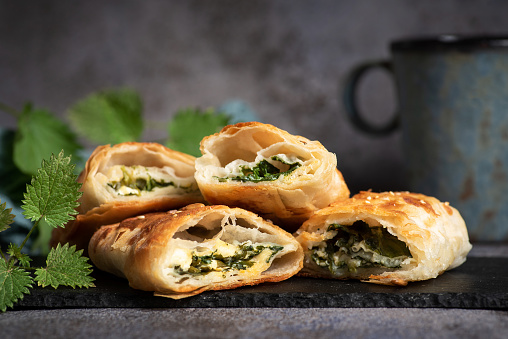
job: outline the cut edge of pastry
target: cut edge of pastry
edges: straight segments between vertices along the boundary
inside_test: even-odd
[[[295,236],[302,245],[305,254],[304,267],[299,275],[304,276],[339,279],[354,279],[377,284],[406,286],[408,282],[431,279],[462,264],[473,246],[469,242],[466,225],[459,212],[447,203],[422,194],[406,192],[390,192],[374,193],[369,191],[360,193],[349,199],[339,202],[319,211],[296,232]],[[309,257],[311,249],[324,241],[325,229],[335,222],[349,228],[357,221],[365,222],[369,227],[380,227],[401,243],[405,244],[410,254],[397,267],[357,268],[351,272],[348,267],[337,270],[334,275],[329,268],[318,265],[316,260]],[[338,212],[334,213],[334,205],[340,206]],[[375,199],[383,199],[382,203]]]
[[[195,157],[168,148],[161,144],[148,142],[125,142],[114,145],[102,145],[97,147],[86,162],[85,168],[78,178],[78,182],[83,184],[81,189],[84,193],[80,200],[79,213],[84,214],[94,208],[107,203],[136,201],[141,199],[146,200],[154,200],[163,197],[177,198],[181,196],[193,196],[193,202],[204,202],[194,177],[195,169],[194,165]],[[180,207],[168,205],[168,208]]]
[[[303,251],[299,243],[288,233],[250,212],[241,209],[222,206],[205,206],[201,204],[193,204],[183,209],[132,218],[126,222],[101,228],[94,236],[89,246],[91,257],[99,268],[112,273],[125,276],[133,288],[154,291],[155,295],[176,299],[198,294],[206,290],[232,289],[237,287],[284,280],[298,273],[303,265]],[[162,219],[182,219],[180,225],[170,230],[166,227],[153,225],[165,223]],[[107,260],[98,259],[98,255],[112,255],[108,251],[116,251],[120,259]],[[149,219],[148,226],[135,227],[131,220],[140,220]],[[153,227],[158,228],[151,234],[143,234]],[[152,265],[151,273],[145,272],[146,265]],[[105,248],[103,242],[109,242]],[[140,268],[145,273],[139,274]]]
[[[318,141],[312,141],[304,137],[293,135],[272,125],[255,122],[249,122],[227,126],[220,132],[204,138],[200,144],[202,156],[196,159],[196,170],[195,177],[203,195],[210,204],[222,204],[250,209],[289,231],[294,232],[317,210],[325,207],[335,201],[349,198],[350,192],[338,167],[336,155],[329,151]],[[259,171],[264,174],[265,167],[275,166],[278,170],[266,175],[258,175]]]

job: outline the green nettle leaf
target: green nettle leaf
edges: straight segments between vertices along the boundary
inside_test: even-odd
[[[30,266],[30,262],[33,260],[26,254],[22,253],[21,252],[17,258],[19,262],[24,268],[29,268]]]
[[[78,190],[82,184],[76,182],[77,176],[73,173],[74,165],[70,163],[70,157],[65,157],[62,150],[57,157],[52,154],[49,161],[43,160],[41,167],[37,172],[36,176],[32,178],[31,184],[27,186],[27,191],[24,195],[23,206],[25,217],[33,221],[43,218],[52,227],[61,227],[70,220],[74,219],[73,215],[77,214],[76,208],[79,204],[77,201],[82,194]]]
[[[213,109],[209,109],[204,112],[198,109],[191,108],[178,111],[168,125],[169,139],[165,145],[175,150],[195,156],[202,156],[199,148],[200,142],[204,137],[218,132],[229,123],[229,118],[226,114],[217,112]]]
[[[18,121],[18,129],[16,133],[13,149],[13,159],[16,166],[24,173],[30,175],[34,175],[41,164],[42,159],[47,159],[52,153],[56,153],[63,149],[69,154],[76,154],[81,147],[77,141],[75,135],[66,124],[56,118],[46,110],[34,110],[27,108],[21,114]]]
[[[47,267],[37,269],[35,273],[36,277],[35,278],[39,286],[45,287],[47,286],[51,286],[56,289],[60,285],[71,286],[72,288],[79,287],[94,287],[93,280],[95,279],[90,276],[92,266],[88,262],[88,258],[81,256],[83,250],[76,251],[76,247],[66,244],[60,247],[60,243],[57,247],[52,249],[48,255],[46,263]]]
[[[5,230],[9,228],[9,226],[13,223],[15,215],[11,214],[12,210],[12,208],[6,208],[6,204],[4,201],[4,203],[0,205],[0,232]]]
[[[16,258],[22,266],[26,268],[31,266],[30,265],[30,261],[32,261],[32,260],[27,254],[21,253],[21,248],[16,245],[12,243],[10,243],[8,247],[7,253],[11,256]]]
[[[129,141],[138,141],[143,131],[143,119],[142,115],[143,107],[141,98],[136,92],[128,89],[117,89],[93,93],[70,108],[69,113],[69,118],[76,131],[85,137],[94,142],[101,144],[114,144]]]
[[[70,162],[72,158],[64,156],[63,149],[56,157],[53,153],[48,161],[43,159],[41,166],[26,188],[22,207],[25,217],[35,222],[20,246],[10,243],[7,250],[8,259],[0,249],[0,311],[4,312],[27,293],[34,283],[34,279],[28,272],[32,259],[21,251],[32,233],[37,227],[46,224],[50,227],[56,227],[63,226],[77,214],[78,200],[82,193],[78,191],[82,185],[76,181],[77,176],[74,172],[75,165]],[[51,286],[55,288],[61,285],[76,287],[94,287],[93,279],[90,275],[92,270],[87,258],[82,256],[83,250],[77,251],[75,246],[69,247],[69,243],[62,246],[60,244],[49,252],[46,262],[47,267],[35,269],[35,279],[40,287]],[[0,205],[0,231],[6,229],[13,220],[12,209],[6,209],[6,202]]]
[[[5,312],[8,307],[13,307],[13,304],[24,297],[24,294],[29,294],[29,288],[32,288],[33,280],[28,272],[21,268],[16,266],[9,266],[5,260],[0,260],[0,311]]]

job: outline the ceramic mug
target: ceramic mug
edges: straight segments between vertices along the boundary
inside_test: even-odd
[[[471,240],[487,241],[508,240],[508,36],[469,36],[444,35],[435,37],[398,40],[390,44],[391,60],[364,63],[353,69],[346,82],[344,93],[344,103],[351,122],[362,131],[370,134],[385,135],[400,128],[403,153],[405,158],[409,190],[426,194],[448,202],[459,210],[466,222]],[[394,78],[398,102],[398,111],[385,126],[376,126],[365,120],[360,113],[356,104],[357,96],[356,89],[362,77],[373,68],[382,68],[388,71]]]

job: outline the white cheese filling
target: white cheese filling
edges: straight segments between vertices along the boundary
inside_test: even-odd
[[[225,276],[242,274],[255,275],[259,274],[268,269],[276,256],[281,250],[275,251],[270,248],[275,246],[281,248],[283,247],[273,243],[254,243],[251,241],[246,241],[241,243],[235,240],[231,243],[225,242],[219,239],[215,239],[207,244],[203,243],[197,248],[184,248],[186,247],[175,248],[170,256],[169,263],[169,267],[164,270],[165,274],[177,278],[182,278],[182,276],[191,276],[195,279],[201,279],[206,277],[207,280],[223,280]],[[219,259],[211,259],[210,262],[202,265],[206,270],[201,273],[196,273],[188,272],[192,265],[194,256],[203,257],[215,255],[225,258],[232,257],[242,251],[242,246],[251,246],[255,249],[258,245],[264,247],[258,254],[247,260],[250,263],[243,269],[233,268],[226,265]]]

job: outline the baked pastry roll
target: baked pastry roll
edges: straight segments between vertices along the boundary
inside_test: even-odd
[[[445,271],[456,267],[462,264],[471,248],[465,223],[456,209],[431,197],[420,194],[404,192],[386,192],[382,193],[362,192],[351,198],[322,209],[302,225],[295,235],[297,240],[301,243],[305,253],[304,266],[300,274],[315,277],[346,279],[351,278],[379,284],[394,285],[405,285],[409,282],[434,278]]]
[[[58,228],[53,231],[51,245],[68,242],[86,250],[90,238],[97,228],[103,225],[115,223],[129,217],[144,213],[167,210],[177,208],[193,203],[204,201],[194,178],[194,157],[186,154],[169,149],[160,144],[154,143],[145,143],[127,142],[112,146],[106,145],[97,147],[86,162],[85,168],[78,177],[78,182],[82,183],[80,203],[76,219],[67,224],[64,229]]]
[[[223,206],[206,206],[202,204],[192,204],[180,210],[144,215],[128,219],[113,225],[101,227],[93,236],[89,244],[89,255],[94,264],[100,269],[128,279],[130,286],[136,289],[154,291],[156,295],[178,299],[195,295],[207,290],[231,289],[241,286],[280,281],[295,275],[303,266],[303,251],[298,242],[288,233],[253,213],[242,209]]]
[[[300,136],[292,135],[271,125],[254,122],[225,126],[221,132],[204,138],[200,145],[202,156],[196,159],[196,180],[204,197],[209,203],[240,207],[251,210],[272,221],[286,230],[293,232],[315,211],[328,205],[335,200],[349,197],[349,191],[337,166],[336,155],[328,151],[317,141],[312,141]]]

